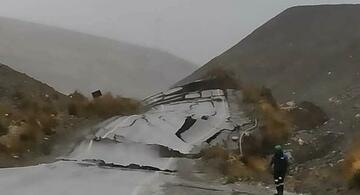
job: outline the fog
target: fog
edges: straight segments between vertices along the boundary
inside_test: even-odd
[[[7,0],[1,0],[0,16],[3,16],[55,26],[129,42],[164,50],[191,61],[200,66],[222,52],[238,42],[256,28],[286,8],[297,5],[311,4],[360,3],[359,0],[275,0],[181,0],[83,0],[25,0],[21,1]]]

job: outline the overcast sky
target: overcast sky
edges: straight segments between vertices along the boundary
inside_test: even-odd
[[[0,0],[0,15],[39,23],[52,25],[87,33],[161,49],[167,51],[197,64],[202,65],[238,42],[256,28],[285,9],[296,5],[317,4],[360,3],[360,0]]]

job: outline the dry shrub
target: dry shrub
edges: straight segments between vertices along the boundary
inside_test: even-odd
[[[241,82],[237,79],[233,73],[233,72],[226,71],[225,69],[221,68],[217,68],[210,70],[207,74],[210,79],[216,79],[217,83],[220,84],[220,88],[225,89],[229,89],[233,88],[238,89],[241,87]]]
[[[78,91],[76,89],[76,91],[69,95],[69,96],[72,100],[74,102],[84,102],[88,101],[88,98]]]
[[[267,148],[272,148],[273,145],[285,143],[290,137],[292,124],[290,119],[287,115],[285,111],[281,110],[272,94],[270,89],[263,87],[259,88],[252,86],[248,86],[243,88],[243,103],[251,104],[254,105],[256,118],[260,119],[259,120],[260,128],[260,136],[256,136],[252,138],[253,143],[252,144],[257,146],[258,151],[255,153],[261,154],[267,151]]]
[[[85,117],[93,116],[97,116],[103,118],[107,118],[118,115],[127,115],[134,114],[139,112],[142,106],[140,102],[133,99],[118,96],[114,96],[110,93],[107,93],[103,96],[94,99],[90,101],[84,96],[78,92],[74,92],[75,95],[71,94],[72,102],[68,106],[68,111],[70,115],[81,116],[87,116]]]
[[[0,143],[5,146],[6,150],[5,152],[12,154],[20,154],[28,150],[31,150],[37,147],[41,142],[44,136],[47,134],[49,135],[54,133],[53,129],[57,126],[57,119],[47,115],[43,113],[41,114],[31,114],[27,113],[23,120],[19,121],[13,121],[8,127],[8,132],[0,137]]]
[[[243,99],[241,100],[245,103],[248,103],[255,104],[259,102],[262,99],[261,94],[261,90],[255,86],[249,85],[244,87],[243,86],[242,91]]]
[[[108,93],[103,96],[99,98],[94,99],[88,106],[88,111],[91,112],[103,118],[106,118],[118,115],[127,115],[131,114],[136,113],[139,111],[140,103],[136,101],[129,98],[125,98],[118,96],[115,97],[109,93]]]
[[[271,90],[265,87],[259,88],[255,86],[252,85],[242,86],[243,102],[245,103],[258,104],[262,101],[265,101],[272,105],[274,107],[278,107],[277,103],[275,99],[272,94]]]
[[[78,91],[76,91],[68,96],[71,98],[71,102],[68,105],[68,109],[67,107],[68,113],[69,115],[76,116],[88,116],[89,114],[87,110],[89,108],[87,108],[90,102],[89,99],[82,94]]]
[[[353,145],[348,152],[346,156],[345,161],[343,165],[344,167],[344,171],[346,178],[348,178],[350,186],[351,187],[360,189],[360,143],[356,142],[358,143],[353,144]]]
[[[26,97],[22,99],[22,104],[18,105],[18,110],[13,112],[12,120],[17,121],[23,121],[32,126],[31,128],[34,128],[43,133],[48,134],[48,135],[53,133],[53,129],[58,125],[58,121],[57,117],[58,113],[57,109],[55,105],[49,102],[45,102],[40,100],[36,101],[36,99],[34,100],[28,100],[30,99]]]
[[[9,126],[9,131],[7,134],[0,137],[0,144],[4,146],[5,151],[3,152],[11,153],[15,153],[23,149],[24,148],[20,147],[18,136],[21,134],[20,129],[16,128],[13,126]]]
[[[289,138],[290,137],[290,133],[291,125],[289,120],[286,116],[285,112],[276,107],[272,104],[265,100],[261,100],[258,105],[258,108],[260,112],[263,125],[261,128],[262,139],[264,139],[262,141],[265,147],[271,146],[272,145],[285,143]]]
[[[256,177],[256,173],[251,169],[245,165],[245,164],[240,161],[237,162],[225,163],[224,170],[224,172],[223,172],[226,177],[227,180],[226,183],[233,183],[239,180],[248,181],[248,180],[252,180]]]
[[[46,103],[48,104],[43,105],[41,109],[41,112],[46,114],[49,115],[55,115],[55,117],[58,113],[58,112],[55,106],[52,104]]]
[[[53,116],[48,115],[44,113],[27,113],[21,121],[14,121],[8,126],[8,130],[7,134],[0,137],[0,144],[5,146],[7,153],[12,154],[20,154],[28,150],[31,150],[35,148],[40,144],[43,139],[45,135],[50,135],[54,133],[54,128],[58,125],[57,119]]]
[[[360,170],[357,170],[352,176],[349,182],[349,187],[355,189],[360,189]]]
[[[56,117],[56,115],[52,114],[42,113],[38,113],[34,114],[34,113],[32,114],[28,114],[27,123],[31,125],[31,128],[33,128],[37,129],[41,132],[47,135],[50,135],[54,133],[53,129],[57,127],[58,123],[58,121]]]
[[[0,136],[7,134],[8,130],[8,127],[10,123],[10,119],[9,121],[8,116],[10,116],[11,112],[11,107],[7,104],[0,104]]]
[[[263,172],[267,171],[268,167],[268,163],[266,159],[258,156],[248,156],[247,158],[243,160],[247,166],[251,168],[252,170],[256,170],[258,172]]]
[[[73,116],[77,116],[79,115],[79,111],[78,108],[79,108],[77,104],[73,102],[72,102],[68,104],[68,114]]]
[[[40,132],[32,127],[25,123],[20,124],[22,125],[10,125],[9,128],[9,132],[5,135],[0,137],[0,144],[6,147],[6,151],[4,151],[10,154],[18,154],[33,148],[37,141],[41,139],[41,135]]]
[[[0,116],[2,117],[6,116],[4,115],[7,114],[11,113],[12,109],[12,107],[8,104],[4,103],[0,103]]]
[[[202,160],[209,166],[221,172],[227,179],[226,183],[233,183],[240,179],[243,180],[252,180],[255,178],[262,178],[266,176],[267,164],[266,159],[254,156],[245,158],[241,158],[238,154],[225,150],[222,146],[216,145],[218,146],[213,146],[205,149],[201,151],[202,156]]]
[[[21,98],[17,98],[14,106],[4,105],[0,105],[0,121],[3,131],[0,136],[0,143],[4,152],[11,154],[20,154],[26,151],[36,148],[42,141],[44,136],[53,134],[58,124],[57,114],[57,110],[54,104],[41,100],[41,98],[31,98],[21,94]],[[19,97],[20,93],[13,96]]]
[[[201,151],[201,153],[202,159],[207,160],[211,159],[215,159],[228,160],[229,158],[229,152],[222,147],[218,145],[217,145],[205,149]]]
[[[22,98],[22,99],[18,101],[17,106],[18,109],[24,111],[39,112],[40,110],[40,102],[34,100],[30,98]]]
[[[4,120],[0,120],[0,136],[5,135],[7,134],[8,130],[8,125],[7,125],[2,121]]]

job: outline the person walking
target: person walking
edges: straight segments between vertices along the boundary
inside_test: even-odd
[[[275,185],[276,185],[277,194],[274,195],[283,195],[284,189],[284,182],[285,178],[288,168],[288,158],[284,153],[281,146],[280,145],[276,145],[275,147],[275,151],[271,161],[270,166],[272,167]]]

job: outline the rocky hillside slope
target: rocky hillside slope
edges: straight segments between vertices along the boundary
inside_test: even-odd
[[[183,83],[205,77],[214,69],[221,68],[235,73],[238,78],[245,83],[264,85],[272,89],[274,95],[281,103],[292,100],[299,101],[311,101],[321,106],[340,121],[347,121],[348,117],[353,118],[359,112],[358,107],[359,94],[360,62],[360,5],[323,5],[321,6],[306,6],[290,8],[269,21],[226,52],[215,58],[180,83]],[[348,111],[343,112],[338,109],[339,104]]]
[[[77,89],[87,94],[94,90],[100,89],[124,96],[141,98],[150,95],[156,91],[160,91],[168,88],[168,87],[189,74],[195,70],[195,66],[187,61],[165,52],[154,49],[139,46],[104,38],[62,29],[48,26],[4,18],[0,18],[0,58],[2,62],[9,65],[17,70],[33,75],[36,78],[51,85],[57,90],[66,94],[72,92]]]
[[[77,92],[67,96],[58,92],[46,84],[40,82],[23,73],[18,72],[5,65],[0,64],[0,167],[8,167],[28,165],[52,161],[57,157],[67,153],[72,150],[74,146],[92,131],[90,127],[99,121],[114,116],[137,113],[141,107],[141,103],[135,100],[118,96],[114,96],[109,93],[95,99],[89,99]]]
[[[55,100],[57,106],[67,108],[63,105],[65,105],[70,101],[69,97],[63,94],[58,92],[51,87],[46,84],[36,80],[27,75],[23,73],[18,72],[5,65],[0,64],[0,100],[1,104],[6,104],[4,103],[13,104],[25,97],[29,97],[34,101],[38,100],[45,101]]]
[[[355,166],[359,160],[359,147],[348,152],[349,148],[358,135],[360,124],[360,21],[360,5],[323,5],[319,6],[304,6],[291,8],[281,13],[266,23],[226,52],[215,58],[178,84],[182,84],[199,79],[214,76],[214,72],[222,70],[233,75],[245,90],[256,86],[263,86],[270,88],[275,98],[282,108],[290,111],[289,118],[293,117],[296,124],[292,134],[285,147],[291,151],[294,160],[291,171],[292,176],[288,183],[300,184],[292,190],[300,192],[311,192],[315,194],[352,194],[347,189],[347,184],[343,176],[344,169],[357,170]],[[317,125],[309,125],[310,121],[318,121]],[[310,169],[315,172],[306,172]]]

